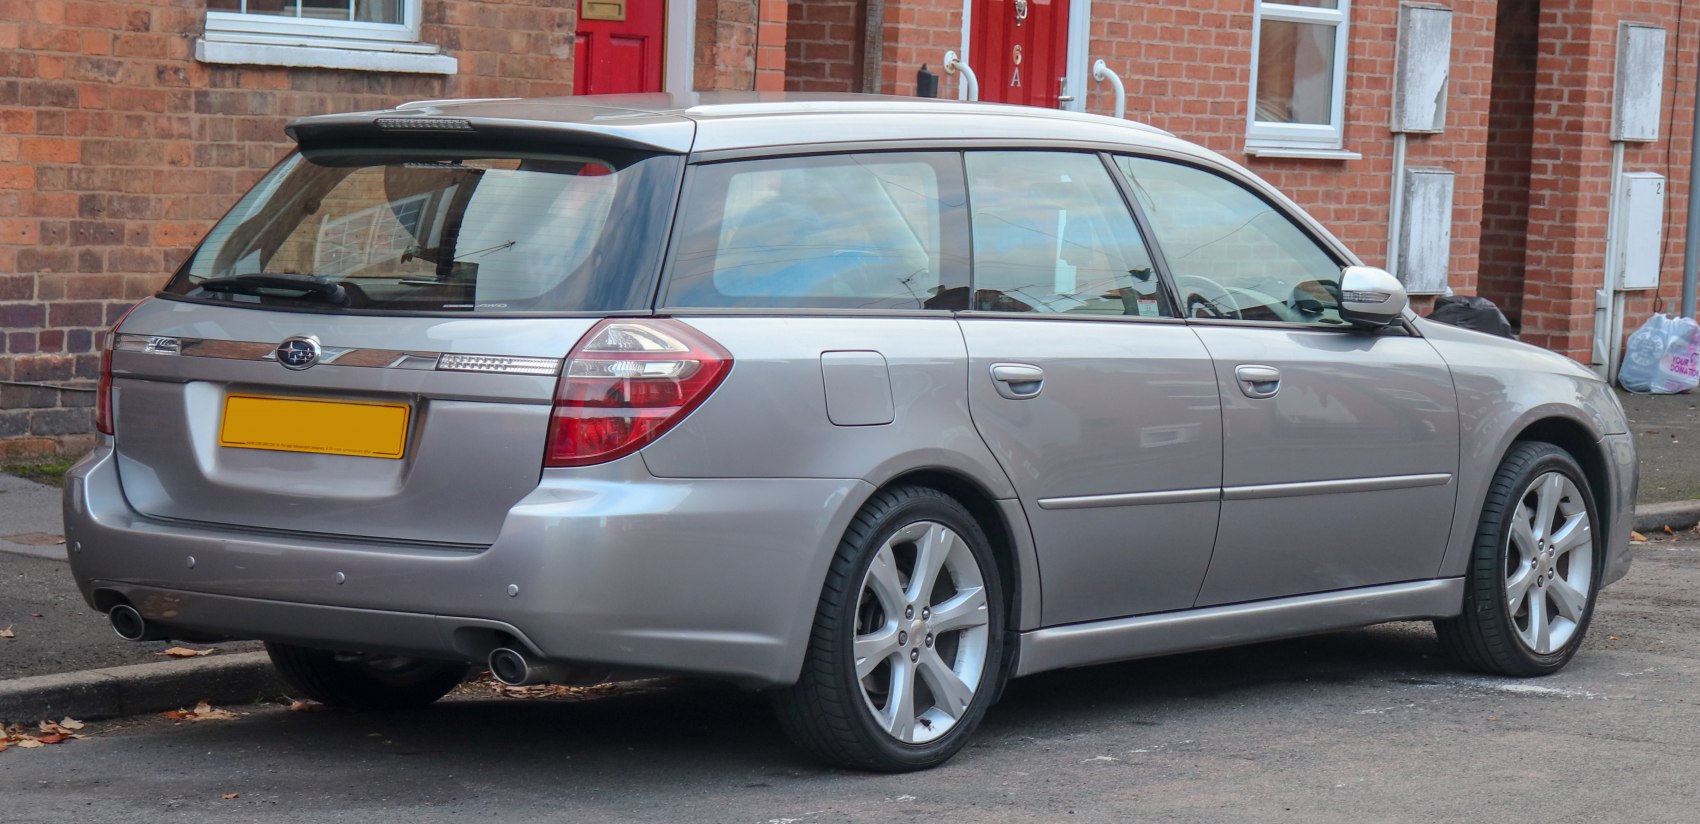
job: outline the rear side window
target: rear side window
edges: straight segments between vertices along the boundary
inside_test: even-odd
[[[254,304],[278,304],[325,310],[408,311],[463,313],[619,311],[645,308],[659,265],[661,235],[682,161],[674,157],[622,157],[599,155],[503,156],[294,154],[266,176],[213,230],[165,291],[192,298]]]
[[[857,153],[702,164],[693,171],[676,255],[664,305],[677,308],[791,308],[901,310],[966,308],[967,282],[966,247],[959,157],[952,153]]]
[[[1098,154],[1018,151],[1014,152],[968,152],[966,162],[972,208],[975,308],[986,311],[1153,317],[1174,316],[1144,242],[1123,197]]]
[[[1155,159],[1119,156],[1116,162],[1128,177],[1170,270],[1185,315],[1192,317],[1339,325],[1340,265],[1318,243],[1266,200],[1236,182],[1197,167]]]

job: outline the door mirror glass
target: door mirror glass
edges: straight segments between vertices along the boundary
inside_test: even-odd
[[[1408,296],[1402,284],[1391,274],[1379,268],[1364,266],[1347,266],[1342,269],[1341,278],[1339,312],[1341,318],[1355,325],[1370,327],[1386,326],[1400,317],[1408,306]]]

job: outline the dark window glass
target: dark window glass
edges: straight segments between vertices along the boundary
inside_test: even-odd
[[[243,303],[279,303],[324,310],[463,312],[595,312],[646,308],[653,287],[666,219],[682,161],[675,157],[617,158],[602,156],[492,157],[313,153],[292,155],[266,176],[215,227],[165,291],[189,297]],[[316,289],[291,287],[291,279],[313,278]]]
[[[966,274],[958,155],[946,153],[873,153],[738,161],[703,165],[694,170],[665,305],[683,308],[799,308],[908,310],[965,308]]]
[[[976,305],[977,310],[1155,317],[1174,316],[1137,227],[1111,176],[1096,154],[1051,152],[970,152],[966,156],[972,211]]]
[[[1116,162],[1129,177],[1173,277],[1184,315],[1199,317],[1341,325],[1338,313],[1340,266],[1324,248],[1266,200],[1236,182],[1200,168],[1167,161],[1122,156]]]

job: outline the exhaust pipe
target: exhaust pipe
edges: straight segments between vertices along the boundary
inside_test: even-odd
[[[164,637],[151,627],[136,609],[128,604],[120,604],[109,609],[108,616],[112,628],[119,637],[131,641],[157,640]]]
[[[574,670],[564,664],[534,660],[521,651],[512,648],[502,647],[494,650],[488,655],[487,664],[493,677],[502,684],[509,686],[523,686],[547,683],[568,683],[575,678]]]

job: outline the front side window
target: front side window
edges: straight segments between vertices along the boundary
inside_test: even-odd
[[[683,228],[664,305],[679,308],[772,308],[906,310],[965,308],[967,284],[959,157],[951,153],[889,153],[776,158],[707,164],[695,168],[684,208]]]
[[[357,152],[345,154],[293,154],[263,179],[213,230],[165,291],[194,299],[289,306],[325,311],[414,311],[438,313],[583,312],[634,310],[646,306],[659,263],[662,233],[681,162],[676,156],[622,157],[600,154],[501,157]]]
[[[1146,215],[1175,285],[1182,310],[1188,317],[1339,325],[1340,265],[1326,250],[1265,199],[1230,179],[1193,166],[1155,159],[1119,156],[1116,163],[1132,182],[1136,199]]]
[[[1100,158],[1095,153],[1013,152],[969,152],[966,158],[972,214],[976,310],[1156,317],[1173,315],[1131,213]]]
[[[1344,129],[1344,98],[1349,11],[1349,0],[1286,0],[1282,2],[1257,2],[1254,65],[1247,148],[1341,149]]]

